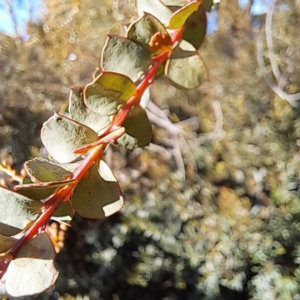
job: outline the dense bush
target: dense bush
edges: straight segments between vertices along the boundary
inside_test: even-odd
[[[222,1],[218,10],[219,17],[218,21],[219,29],[207,37],[201,50],[201,55],[209,70],[210,81],[195,90],[186,92],[167,85],[162,78],[152,86],[151,98],[160,108],[169,110],[169,120],[178,125],[183,124],[183,128],[177,136],[186,170],[186,179],[182,180],[173,141],[172,125],[168,125],[166,130],[158,126],[154,128],[153,142],[166,148],[171,158],[160,148],[159,152],[147,149],[130,152],[114,148],[106,154],[106,160],[119,179],[125,198],[125,206],[122,211],[107,219],[98,221],[88,221],[76,216],[66,234],[65,245],[56,258],[56,264],[61,274],[54,289],[38,297],[46,299],[62,297],[66,299],[88,296],[95,299],[299,299],[299,174],[298,142],[299,136],[299,110],[272,93],[262,77],[256,61],[256,40],[258,32],[251,22],[249,10],[244,11],[237,5],[237,1]],[[49,31],[44,37],[40,36],[35,45],[28,45],[27,51],[38,54],[41,60],[49,53],[53,53],[45,72],[55,82],[62,78],[65,85],[76,85],[82,80],[89,81],[85,73],[94,64],[93,55],[101,42],[93,38],[98,32],[98,27],[83,23],[83,29],[79,27],[80,20],[89,20],[66,8],[74,13],[70,24]],[[299,16],[291,0],[284,11],[278,6],[274,17],[273,30],[279,39],[274,38],[275,48],[281,70],[285,71],[287,59],[298,62],[297,50],[288,53],[287,49],[297,49],[296,26]],[[49,105],[65,100],[65,94],[55,99],[55,91],[34,89],[35,78],[29,81],[35,94]],[[81,13],[94,24],[100,22],[101,8],[96,8],[88,1],[84,1],[80,7]],[[299,92],[298,71],[296,67],[284,88],[285,92],[294,93]],[[71,51],[78,54],[86,51],[87,62],[82,66],[83,58],[72,62],[65,59]],[[56,34],[60,36],[62,45],[66,44],[66,54],[54,52]],[[5,124],[1,127],[6,144],[13,145],[14,138]],[[188,123],[178,123],[196,116],[199,126],[193,135]],[[72,32],[77,32],[77,43],[67,42]],[[29,111],[33,113],[38,109],[27,99]],[[12,63],[8,78],[17,74]],[[22,70],[18,76],[21,82],[27,80]],[[108,24],[113,24],[111,16],[107,14]],[[76,72],[70,72],[70,66],[78,68]],[[86,30],[85,40],[80,30]],[[6,91],[2,85],[2,98]],[[29,145],[37,142],[34,138]],[[51,13],[56,14],[53,6]],[[42,98],[48,93],[48,99]]]

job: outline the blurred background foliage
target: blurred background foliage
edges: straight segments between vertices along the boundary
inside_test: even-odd
[[[151,99],[163,110],[168,110],[170,123],[183,124],[177,136],[186,172],[184,181],[176,159],[179,150],[171,146],[172,135],[164,128],[155,126],[152,148],[140,149],[129,152],[113,147],[106,153],[106,159],[119,179],[125,194],[126,206],[121,212],[102,221],[86,220],[76,216],[66,233],[63,247],[55,260],[60,273],[56,286],[52,290],[31,299],[207,299],[211,300],[220,299],[300,299],[300,190],[299,186],[300,152],[300,109],[275,95],[265,82],[256,60],[256,42],[260,28],[264,29],[265,16],[250,14],[253,1],[241,8],[237,0],[222,0],[215,8],[217,19],[212,32],[208,35],[200,52],[209,71],[210,80],[195,90],[186,92],[170,86],[166,80],[160,79],[152,86]],[[54,111],[62,111],[66,106],[70,87],[90,83],[93,71],[99,64],[102,46],[108,33],[119,33],[122,26],[135,16],[134,2],[123,0],[103,0],[97,3],[93,0],[45,0],[39,20],[30,20],[26,26],[27,37],[0,35],[0,159],[6,159],[19,169],[25,160],[38,155],[45,155],[39,136],[41,125]],[[300,8],[299,1],[282,0],[276,8],[272,28],[276,64],[284,76],[283,90],[290,94],[300,92],[299,69],[300,54],[299,39]],[[272,78],[270,61],[264,51],[265,72]],[[188,128],[192,117],[199,125],[194,133]]]

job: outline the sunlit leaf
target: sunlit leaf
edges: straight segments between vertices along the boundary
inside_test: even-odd
[[[164,5],[169,6],[177,6],[181,7],[189,3],[189,1],[187,0],[160,0]]]
[[[186,0],[160,0],[164,5],[172,7],[182,7],[189,4],[192,1]],[[196,1],[200,4],[204,3],[203,4],[206,10],[207,7],[207,11],[209,11],[208,8],[210,8],[212,6],[213,2],[213,0],[194,0],[195,3]]]
[[[64,164],[62,165],[64,169],[72,173],[77,169],[81,162],[79,161],[80,162],[76,162]]]
[[[146,89],[145,90],[140,100],[140,106],[145,109],[147,106],[150,100],[151,100],[150,87],[149,87]]]
[[[30,177],[33,182],[47,182],[64,180],[68,178],[72,173],[66,170],[55,162],[49,159],[38,157],[37,157],[33,159],[25,162],[25,169],[27,173]]]
[[[194,12],[198,10],[200,3],[198,2],[191,2],[175,12],[171,17],[169,21],[169,28],[172,29],[176,29],[181,27],[185,24],[187,20],[192,14]]]
[[[9,190],[3,187],[0,187],[0,208],[1,206],[0,215],[0,234],[11,236],[16,234],[20,232],[27,227],[27,225],[36,220],[41,213],[41,208],[43,204],[37,201],[28,198],[15,192]]]
[[[132,41],[128,39],[118,36],[108,35],[102,54],[101,59],[101,66],[104,71],[109,71],[119,73],[128,76],[135,83],[148,69],[151,63],[151,58],[149,52],[144,49],[143,47]]]
[[[123,197],[118,182],[110,169],[102,160],[100,164],[96,163],[89,169],[87,176],[84,176],[77,185],[72,196],[72,205],[76,212],[83,217],[91,219],[101,219],[110,215],[120,210],[123,206]]]
[[[56,113],[45,122],[41,131],[41,138],[43,143],[51,156],[57,161],[61,163],[67,163],[73,161],[79,156],[72,152],[81,146],[96,141],[98,136],[93,130],[88,127],[84,125],[67,118]]]
[[[84,87],[72,88],[69,100],[69,111],[72,119],[89,127],[97,132],[101,130],[107,126],[110,122],[110,116],[96,113],[87,107],[84,102],[83,95]]]
[[[118,144],[127,149],[132,149],[136,147],[142,147],[147,145],[150,143],[152,136],[152,126],[148,118],[145,110],[140,106],[135,106],[130,112],[123,124],[126,130],[126,132],[122,137],[117,140]]]
[[[137,6],[137,10],[138,16],[142,16],[144,12],[152,14],[164,24],[168,24],[169,18],[171,17],[172,13],[170,9],[166,7],[163,3],[158,0],[150,0],[152,1],[146,0],[137,0],[136,2]]]
[[[8,293],[14,297],[26,296],[41,293],[52,286],[53,286],[58,276],[58,272],[55,268],[53,263],[55,256],[55,251],[48,234],[44,232],[39,234],[28,242],[23,246],[15,259],[10,262],[6,275],[6,288]]]
[[[87,85],[84,91],[84,100],[86,105],[93,111],[100,114],[111,115],[117,113],[119,104],[123,104],[131,98],[135,94],[136,90],[136,85],[131,79],[124,75],[116,73],[108,72],[103,72],[91,83]]]
[[[198,49],[202,43],[205,37],[206,33],[207,21],[206,12],[203,5],[199,6],[199,10],[195,12],[191,15],[189,17],[186,21],[184,27],[183,35],[182,38],[187,41],[191,43],[196,49]]]
[[[0,234],[0,254],[3,253],[7,252],[9,249],[13,247],[18,240],[18,239],[13,237],[7,236]]]
[[[166,51],[166,48],[172,48],[172,42],[170,36],[167,31],[163,24],[157,19],[150,14],[146,13],[137,20],[131,24],[127,31],[126,36],[128,38],[135,41],[143,46],[148,48],[152,50],[155,54]]]
[[[193,89],[199,87],[207,78],[207,74],[205,66],[201,58],[197,53],[190,56],[188,56],[188,51],[185,58],[173,58],[169,60],[167,64],[165,69],[166,75],[173,83],[179,87],[187,89]]]

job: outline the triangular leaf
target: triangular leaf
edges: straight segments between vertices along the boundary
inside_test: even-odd
[[[71,90],[69,101],[69,111],[72,119],[89,127],[96,132],[101,130],[110,124],[110,116],[102,114],[101,115],[93,111],[86,106],[84,102],[83,95],[84,87],[76,87]]]
[[[199,9],[190,16],[189,17],[186,21],[184,27],[183,35],[182,38],[190,43],[197,49],[199,48],[203,41],[205,37],[206,33],[207,21],[206,12],[203,5],[200,5]]]
[[[68,199],[68,201],[65,201],[60,204],[51,218],[51,219],[55,221],[64,223],[69,224],[73,217],[73,208],[71,203]]]
[[[169,6],[176,6],[181,7],[189,3],[189,1],[187,0],[160,0],[164,5]]]
[[[150,49],[156,54],[163,52],[166,46],[172,46],[172,42],[170,36],[167,31],[163,24],[156,18],[148,13],[146,13],[137,20],[131,24],[127,31],[126,36],[128,38],[135,41],[148,49]],[[158,36],[161,38],[159,45],[157,45],[158,39],[153,39]]]
[[[144,12],[146,12],[152,14],[164,24],[168,24],[169,18],[171,17],[172,13],[170,9],[166,7],[163,3],[158,0],[150,0],[152,1],[146,0],[137,0],[137,10],[138,16],[142,16]]]
[[[179,45],[175,48],[170,58],[171,59],[176,59],[180,58],[180,59],[189,57],[194,55],[198,53],[197,52],[195,48],[188,42],[184,40],[182,40]]]
[[[19,239],[17,239],[13,237],[7,236],[0,234],[0,254],[6,252],[13,247],[18,240]]]
[[[152,126],[148,118],[145,110],[140,106],[136,106],[131,109],[129,114],[122,125],[126,128],[126,133],[122,137],[117,140],[118,144],[127,149],[132,149],[136,147],[143,147],[149,144],[151,140],[152,136]]]
[[[167,6],[180,7],[187,5],[190,2],[187,0],[160,0],[163,4]],[[203,3],[205,10],[209,12],[210,11],[212,6],[214,2],[213,0],[206,0],[200,1],[198,0],[199,3]]]
[[[40,201],[41,200],[45,199],[54,193],[57,189],[57,187],[48,187],[36,185],[34,186],[31,184],[25,184],[23,185],[19,185],[14,187],[16,191],[20,194],[25,196],[31,199]]]
[[[53,286],[58,276],[58,272],[55,268],[53,263],[55,256],[55,251],[47,233],[44,232],[39,234],[23,246],[15,259],[10,262],[6,275],[6,288],[8,293],[14,297],[26,296],[41,293],[52,286]]]
[[[96,163],[90,169],[87,175],[80,180],[75,189],[72,196],[72,205],[76,212],[83,217],[91,219],[101,219],[110,215],[118,211],[123,207],[124,203],[123,197],[118,183],[110,168],[102,160],[100,164]]]
[[[173,83],[179,87],[187,89],[193,89],[199,87],[207,78],[207,73],[204,65],[201,58],[198,54],[194,54],[183,58],[178,58],[170,59],[167,64],[165,71],[167,76]]]
[[[187,20],[192,14],[193,13],[198,10],[200,3],[198,2],[191,2],[175,12],[171,17],[169,21],[169,28],[172,29],[176,29],[181,27],[185,24]]]
[[[51,156],[57,161],[61,163],[67,163],[73,161],[79,156],[72,152],[81,146],[91,143],[97,140],[98,136],[93,130],[86,126],[56,113],[45,122],[41,131],[41,138],[43,143]]]
[[[124,75],[116,73],[110,72],[103,72],[91,83],[87,85],[84,91],[84,100],[86,105],[93,111],[100,114],[111,115],[117,113],[119,104],[123,104],[131,98],[135,94],[136,90],[136,85],[131,79]]]
[[[109,71],[119,73],[128,76],[135,83],[148,69],[151,63],[151,58],[149,52],[144,49],[143,47],[132,41],[128,39],[118,36],[108,35],[102,54],[101,59],[101,66],[104,71]]]
[[[52,187],[63,187],[63,186],[76,183],[77,179],[68,179],[66,180],[57,181],[47,182],[33,183],[21,185],[17,185],[13,188],[16,190],[17,190],[24,187],[38,187],[42,188],[47,187],[45,188]]]
[[[36,220],[41,213],[41,208],[43,204],[37,201],[35,201],[19,194],[9,190],[3,187],[0,187],[0,208],[1,206],[0,215],[0,234],[4,235],[9,236],[15,235],[19,233],[24,229],[32,222]]]
[[[47,182],[64,180],[68,178],[72,173],[66,170],[55,162],[45,158],[37,157],[33,159],[26,162],[25,163],[25,169],[27,173],[30,177],[33,182]]]
[[[33,183],[20,185],[16,185],[14,188],[17,192],[30,198],[36,200],[43,200],[52,194],[58,189],[70,184],[75,184],[77,181],[77,179],[67,179],[69,180],[65,180],[39,183]]]

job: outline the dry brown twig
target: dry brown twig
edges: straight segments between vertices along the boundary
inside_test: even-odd
[[[14,170],[10,164],[6,161],[5,160],[0,163],[0,171],[1,171],[9,176],[9,178],[8,182],[12,182],[15,181],[19,183],[20,184],[22,184],[26,176],[26,173],[24,169],[21,170],[20,174],[18,174],[16,170]],[[6,183],[4,179],[3,185],[6,185]]]

